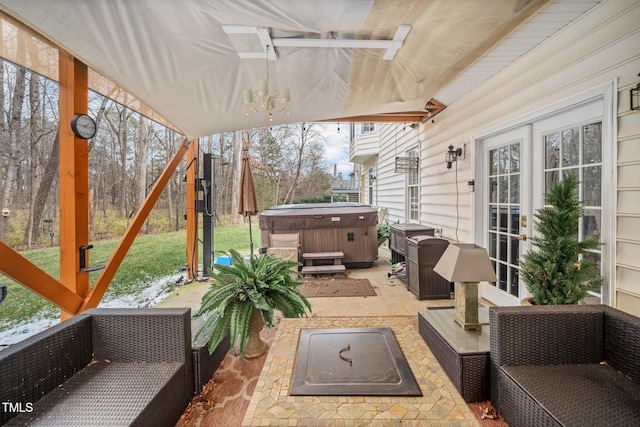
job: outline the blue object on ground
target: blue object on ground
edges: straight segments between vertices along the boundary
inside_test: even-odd
[[[215,258],[215,264],[228,265],[232,265],[231,257],[227,255],[221,255]]]

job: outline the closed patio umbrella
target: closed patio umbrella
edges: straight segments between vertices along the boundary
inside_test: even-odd
[[[250,252],[253,256],[253,243],[251,225],[251,216],[258,213],[258,205],[256,196],[255,185],[250,164],[250,158],[248,150],[243,150],[239,198],[238,209],[238,213],[249,218],[250,240]]]

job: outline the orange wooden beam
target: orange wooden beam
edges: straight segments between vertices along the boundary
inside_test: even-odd
[[[89,158],[88,141],[75,136],[70,125],[74,114],[86,114],[88,110],[88,67],[65,51],[59,50],[59,72],[60,94],[59,98],[60,122],[59,130],[60,136],[60,281],[71,291],[82,298],[86,297],[89,286],[89,275],[80,269],[80,247],[88,245],[89,234]],[[64,306],[66,302],[59,300],[54,303],[59,306]],[[62,319],[68,318],[68,314],[61,313]]]
[[[196,210],[197,188],[196,186],[198,171],[199,144],[195,143],[189,148],[186,159],[188,167],[187,173],[186,194],[186,215],[187,263],[188,267],[187,274],[187,279],[193,279],[197,276],[198,262],[198,218]]]
[[[185,139],[159,177],[140,208],[136,214],[117,247],[97,280],[88,296],[85,299],[78,312],[97,307],[112,280],[136,237],[154,206],[186,152],[190,145],[198,145],[189,142]]]
[[[0,271],[13,280],[21,284],[40,296],[61,308],[68,315],[75,314],[82,303],[83,299],[35,265],[2,241],[0,241],[0,251],[2,255],[0,258]]]

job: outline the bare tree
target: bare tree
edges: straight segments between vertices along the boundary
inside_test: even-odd
[[[21,160],[22,153],[20,141],[20,134],[22,122],[22,111],[25,94],[26,78],[26,69],[17,66],[11,99],[11,103],[9,108],[6,127],[8,131],[8,135],[2,135],[3,142],[8,148],[8,163],[6,167],[5,177],[0,202],[0,208],[9,210],[12,206],[12,194],[16,179],[18,167]],[[9,243],[9,220],[10,216],[3,213],[0,217],[0,240]]]
[[[28,220],[28,224],[24,231],[23,240],[23,244],[30,249],[34,235],[37,239],[37,232],[39,225],[39,218],[37,218],[38,225],[34,226],[36,222],[35,213],[35,198],[36,192],[32,190],[39,186],[40,178],[42,174],[40,160],[41,156],[40,151],[40,142],[44,135],[40,99],[40,81],[38,76],[32,73],[29,79],[30,128],[29,163],[30,168],[26,176],[29,187],[28,195],[29,193]]]
[[[135,182],[134,180],[135,194],[134,205],[138,210],[146,198],[147,186],[147,159],[152,130],[149,125],[149,121],[146,117],[139,115],[138,139],[135,148]],[[148,232],[148,221],[146,221],[142,229],[143,234]]]
[[[296,138],[292,138],[289,145],[293,153],[295,153],[295,161],[293,167],[294,169],[292,182],[285,196],[283,203],[290,204],[294,202],[295,196],[303,166],[304,158],[307,151],[307,146],[310,141],[320,141],[325,139],[320,132],[321,128],[321,125],[314,123],[301,123],[295,126],[299,126]]]

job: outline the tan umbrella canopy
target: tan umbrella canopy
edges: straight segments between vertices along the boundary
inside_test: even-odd
[[[250,252],[253,256],[253,243],[251,225],[251,216],[258,214],[258,206],[255,188],[255,185],[250,164],[250,158],[248,150],[243,150],[242,163],[239,198],[238,213],[249,218],[250,244]]]

